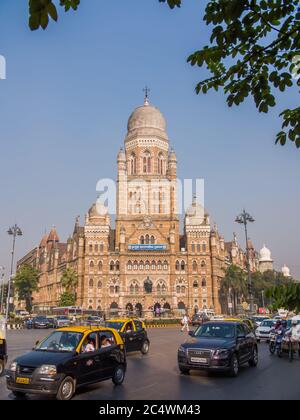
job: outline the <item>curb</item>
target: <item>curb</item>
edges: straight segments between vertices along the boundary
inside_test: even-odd
[[[167,328],[171,327],[175,328],[176,326],[176,328],[180,327],[180,324],[165,324],[155,325],[151,324],[153,325],[147,325],[146,323],[146,329],[151,328]]]

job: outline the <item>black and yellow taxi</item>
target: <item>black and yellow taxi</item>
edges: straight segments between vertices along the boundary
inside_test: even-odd
[[[2,376],[7,361],[8,355],[7,357],[7,352],[6,333],[6,322],[5,318],[0,315],[0,376]]]
[[[60,400],[70,400],[78,387],[110,379],[117,385],[121,385],[124,379],[126,370],[126,354],[123,341],[119,334],[116,330],[104,327],[73,326],[75,327],[67,327],[56,330],[36,345],[32,351],[17,358],[11,363],[6,373],[7,388],[17,397],[27,394],[46,394],[55,396]]]
[[[138,319],[130,318],[120,318],[116,319],[110,319],[105,322],[106,327],[112,328],[117,330],[122,338],[124,342],[125,346],[127,352],[139,351],[143,354],[147,354],[149,351],[150,343],[144,322]]]

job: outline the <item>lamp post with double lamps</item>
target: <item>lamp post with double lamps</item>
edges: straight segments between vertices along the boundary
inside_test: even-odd
[[[4,266],[0,266],[0,272],[2,272],[1,276],[0,274],[1,288],[0,305],[0,314],[3,313],[4,307],[3,303],[4,299],[4,276],[5,268]]]
[[[9,235],[13,236],[13,244],[11,254],[11,262],[10,275],[8,285],[7,301],[6,310],[6,324],[8,320],[10,301],[11,285],[13,274],[14,257],[16,237],[18,236],[22,236],[22,232],[20,228],[19,228],[17,224],[15,224],[15,225],[9,228],[7,232]]]
[[[244,225],[245,232],[246,246],[246,256],[247,264],[248,282],[248,286],[250,305],[250,312],[253,313],[254,311],[254,303],[252,286],[252,282],[250,270],[250,259],[248,243],[248,239],[247,224],[255,221],[253,217],[248,213],[244,209],[242,213],[236,217],[235,221],[240,224]]]

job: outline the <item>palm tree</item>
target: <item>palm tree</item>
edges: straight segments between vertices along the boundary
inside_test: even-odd
[[[70,268],[66,268],[63,272],[61,279],[62,286],[63,286],[66,291],[70,293],[72,292],[75,294],[76,292],[76,288],[78,284],[78,277],[77,273],[74,269]]]
[[[237,311],[237,307],[240,300],[242,296],[246,295],[247,288],[246,285],[246,274],[241,268],[233,264],[224,269],[225,275],[221,283],[221,293],[227,297],[227,303],[230,299],[233,307],[233,311],[236,315]]]

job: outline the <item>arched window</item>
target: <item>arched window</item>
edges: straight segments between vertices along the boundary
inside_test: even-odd
[[[100,244],[100,253],[103,253],[104,251],[104,245],[102,244]]]
[[[95,253],[98,253],[98,244],[95,244],[94,249]]]
[[[159,153],[158,158],[158,173],[162,175],[164,174],[165,170],[165,161],[164,157],[162,153]]]
[[[163,264],[163,268],[164,270],[168,270],[168,262],[165,260]]]
[[[175,267],[176,271],[179,271],[180,269],[180,265],[179,261],[176,261]]]
[[[120,269],[120,265],[119,261],[116,261],[115,266],[116,271],[119,271]]]
[[[135,153],[132,153],[130,157],[130,174],[132,175],[136,174],[136,157]]]
[[[110,271],[113,271],[115,266],[114,261],[111,261],[110,264]]]
[[[156,262],[153,260],[151,264],[151,268],[152,270],[156,270]]]
[[[149,151],[145,151],[143,154],[143,173],[151,173],[151,155]]]
[[[145,237],[145,244],[149,244],[149,236],[148,233]]]
[[[203,241],[202,248],[202,252],[205,253],[207,248],[206,245],[205,241],[204,243]]]
[[[99,280],[97,284],[98,289],[101,289],[102,287],[102,282]]]
[[[115,286],[111,285],[109,289],[110,290],[110,294],[114,294],[115,290]]]
[[[135,260],[133,264],[133,269],[136,270],[138,269],[138,262]]]
[[[144,236],[141,236],[140,239],[140,244],[144,244],[145,242]]]
[[[89,253],[92,253],[93,251],[93,245],[91,244],[89,244]]]
[[[145,263],[145,270],[149,270],[150,268],[150,262],[147,260]]]
[[[186,290],[186,287],[185,286],[181,286],[181,294],[185,294]]]
[[[195,261],[193,261],[193,263],[192,267],[193,271],[197,271],[197,262]]]
[[[155,244],[155,237],[152,235],[150,240],[151,244]]]
[[[198,288],[198,281],[196,280],[194,280],[193,285],[194,288]]]
[[[101,271],[102,271],[103,267],[103,265],[102,261],[99,261],[98,266],[98,270]]]
[[[132,269],[132,262],[130,261],[129,260],[127,264],[127,268],[130,272]]]
[[[185,263],[182,259],[181,264],[181,270],[184,271],[185,269]]]
[[[94,284],[93,280],[91,277],[89,280],[89,288],[93,288]]]
[[[90,261],[89,266],[90,268],[94,268],[94,262],[92,261]]]
[[[159,260],[157,264],[157,270],[161,270],[162,268],[162,262]]]
[[[201,248],[199,242],[197,245],[197,253],[200,253],[201,252]]]
[[[193,242],[191,246],[192,253],[195,253],[195,245]]]
[[[201,285],[202,283],[202,287],[206,287],[207,283],[205,278],[203,278],[202,281]]]
[[[142,260],[139,262],[139,270],[144,270],[144,264]]]
[[[206,266],[206,264],[204,260],[202,260],[201,263],[201,268],[205,268]]]
[[[177,285],[176,288],[176,293],[179,294],[180,294],[180,291],[181,289],[179,285]]]
[[[139,293],[139,286],[137,282],[137,281],[134,280],[130,285],[130,294],[135,295]]]

